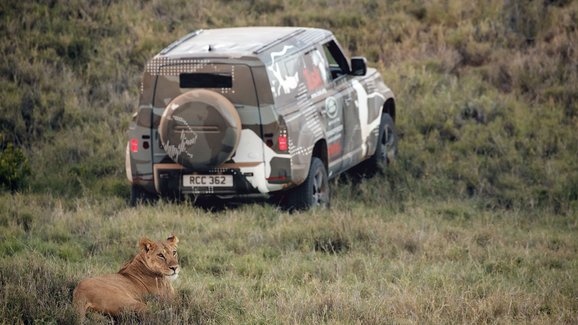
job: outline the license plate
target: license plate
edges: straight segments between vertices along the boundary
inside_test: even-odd
[[[184,175],[183,178],[183,186],[186,187],[233,187],[233,175]]]

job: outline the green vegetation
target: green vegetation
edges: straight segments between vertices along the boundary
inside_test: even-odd
[[[175,231],[182,240],[179,250],[184,273],[176,284],[179,299],[171,308],[152,301],[151,324],[166,318],[185,323],[577,323],[578,311],[578,213],[578,2],[570,0],[475,1],[445,0],[419,1],[232,0],[106,1],[0,1],[0,100],[0,246],[0,323],[69,322],[76,320],[70,305],[71,291],[81,277],[115,271],[134,253],[140,235],[159,239]],[[128,186],[124,174],[125,131],[138,98],[140,78],[145,62],[169,43],[195,29],[247,25],[301,25],[331,29],[351,55],[365,55],[397,95],[399,143],[399,158],[384,175],[355,184],[336,185],[333,209],[289,215],[270,206],[250,205],[213,214],[186,204],[163,203],[131,209],[127,207]],[[107,322],[108,318],[93,316],[95,321]]]
[[[176,283],[177,299],[170,307],[153,301],[147,323],[165,323],[162,319],[172,319],[179,323],[357,323],[372,324],[397,323],[574,323],[578,312],[576,297],[578,268],[575,218],[508,210],[490,211],[478,208],[469,201],[413,202],[383,206],[378,203],[384,198],[367,195],[381,188],[380,180],[372,179],[362,185],[363,200],[348,199],[354,189],[347,186],[337,191],[334,207],[330,210],[290,215],[267,205],[248,205],[218,213],[209,213],[185,204],[160,203],[155,206],[128,207],[122,199],[101,200],[60,198],[51,196],[5,195],[0,198],[2,208],[0,254],[0,313],[6,323],[39,321],[65,323],[76,320],[70,301],[73,288],[81,278],[115,271],[136,252],[138,239],[143,235],[160,239],[175,231],[180,235],[179,253],[182,272]],[[89,318],[96,322],[109,322],[105,316],[93,315]],[[128,316],[125,323],[134,323],[138,320]]]
[[[14,148],[13,143],[8,143],[4,149],[0,153],[0,186],[10,190],[15,191],[22,187],[30,173],[30,167],[27,159],[23,152],[20,148]]]

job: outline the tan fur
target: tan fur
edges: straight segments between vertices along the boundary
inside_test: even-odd
[[[146,310],[145,297],[151,295],[169,300],[173,298],[174,292],[170,280],[178,275],[179,267],[176,251],[178,240],[176,236],[171,236],[165,241],[154,242],[145,238],[141,239],[139,246],[141,250],[132,260],[124,265],[118,273],[83,279],[76,287],[73,294],[73,303],[80,316],[84,318],[86,311],[90,310],[118,317],[124,311],[132,311],[140,313]]]

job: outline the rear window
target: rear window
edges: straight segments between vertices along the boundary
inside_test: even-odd
[[[229,74],[221,74],[199,73],[180,73],[179,78],[180,88],[233,88],[233,83],[232,76]]]
[[[214,64],[201,60],[186,62],[174,60],[179,64],[163,64],[159,70],[155,86],[154,107],[166,107],[171,100],[180,95],[194,89],[208,89],[221,94],[234,104],[257,107],[258,105],[256,93],[251,70],[249,66],[242,64],[233,65],[231,64]]]

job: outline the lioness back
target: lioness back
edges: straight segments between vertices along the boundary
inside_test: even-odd
[[[111,315],[118,315],[125,310],[132,310],[138,312],[143,312],[146,306],[140,299],[139,289],[127,278],[119,274],[110,274],[108,275],[85,279],[80,282],[74,291],[73,296],[74,304],[79,312],[84,313],[88,310],[92,310]]]
[[[144,238],[139,243],[141,250],[132,260],[124,265],[118,273],[88,278],[80,281],[73,293],[73,304],[82,318],[88,309],[94,311],[115,316],[125,311],[143,312],[146,308],[144,301],[144,295],[155,295],[165,299],[171,299],[174,291],[170,282],[177,277],[180,270],[176,249],[178,241],[177,236],[171,236],[166,241],[154,242]]]

